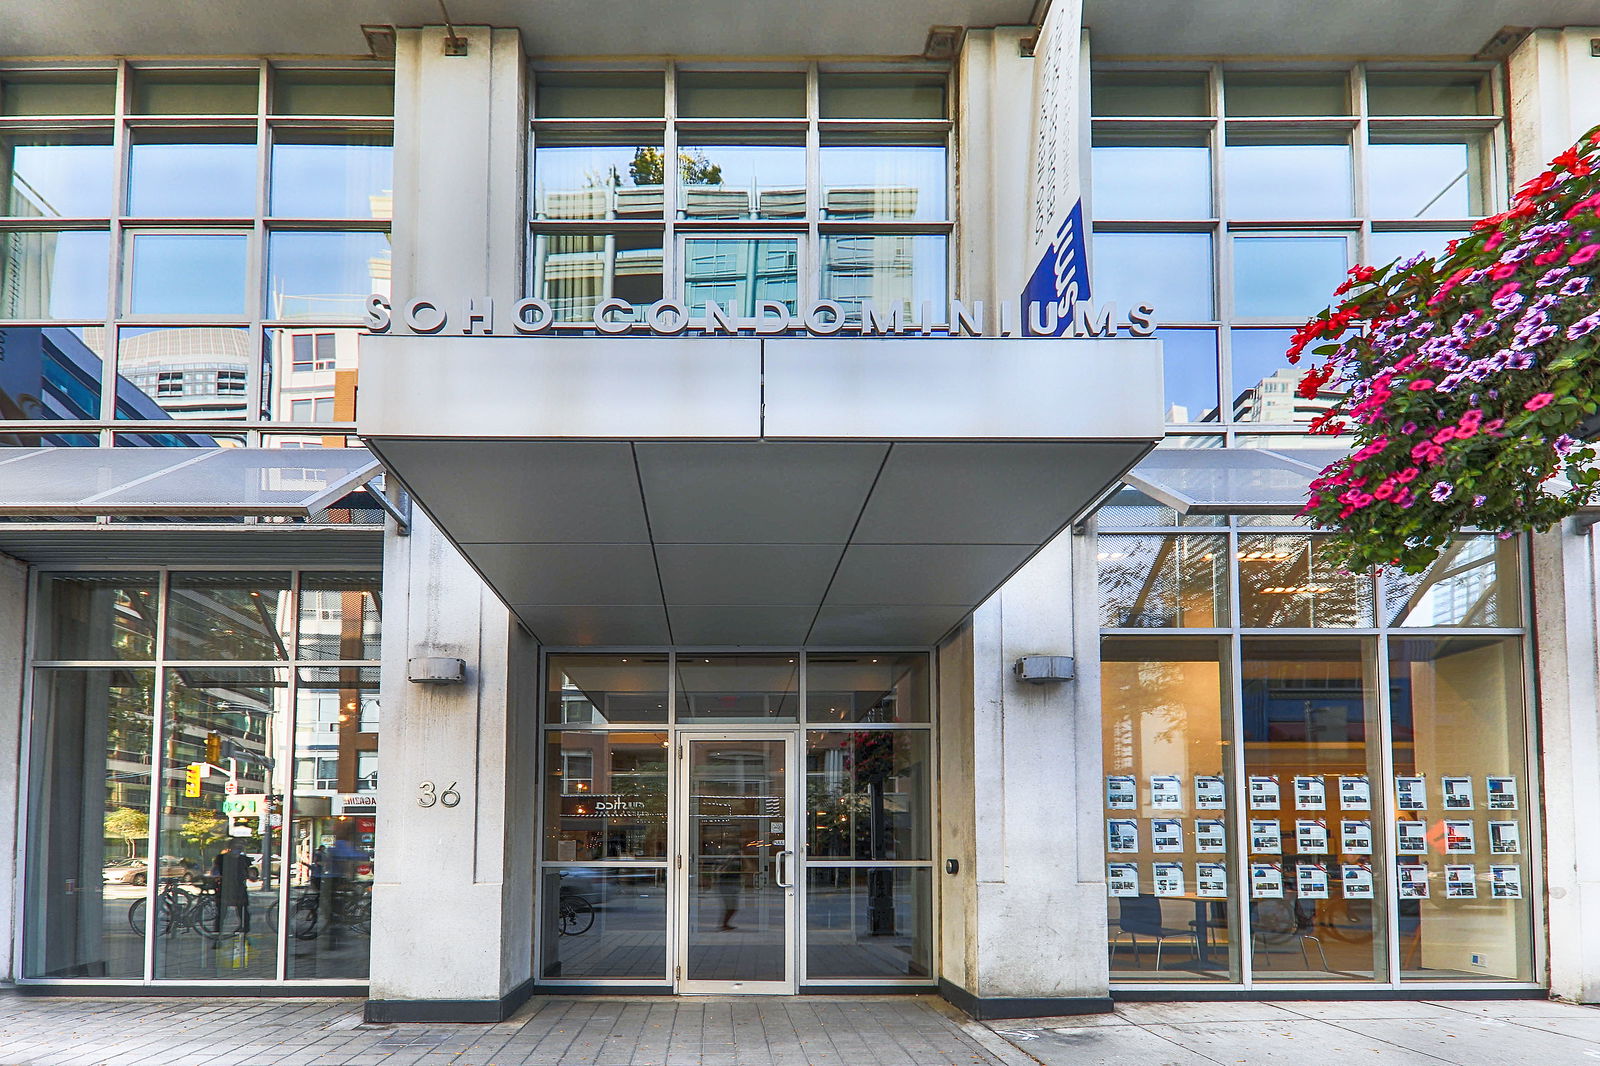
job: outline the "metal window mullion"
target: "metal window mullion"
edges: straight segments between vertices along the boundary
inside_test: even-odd
[[[290,643],[289,648],[286,721],[282,734],[283,749],[278,754],[285,769],[280,784],[282,795],[279,848],[278,927],[275,932],[276,942],[275,981],[287,982],[288,933],[293,917],[289,895],[291,844],[293,834],[296,766],[295,749],[298,728],[299,634],[302,612],[300,600],[302,571],[296,569],[291,574],[290,605]],[[270,829],[270,796],[269,792],[269,825]]]
[[[1363,263],[1371,259],[1368,251],[1372,229],[1368,177],[1367,148],[1370,136],[1365,63],[1357,63],[1352,75],[1355,97],[1357,121],[1352,134],[1351,150],[1353,205],[1354,214],[1360,221],[1354,255],[1347,263]]]
[[[663,284],[662,298],[668,300],[685,299],[682,257],[679,253],[677,236],[678,184],[677,63],[669,61],[665,66],[663,154],[663,227],[662,246],[663,268],[662,278]]]
[[[146,895],[143,979],[147,984],[155,980],[155,949],[159,917],[157,913],[159,881],[159,834],[165,775],[164,754],[166,729],[165,712],[165,692],[166,680],[164,664],[170,579],[170,571],[164,569],[159,573],[157,623],[155,638],[156,661],[152,691],[152,739],[149,811],[148,817]]]
[[[1250,913],[1251,898],[1249,815],[1246,756],[1246,734],[1244,729],[1242,683],[1242,638],[1237,628],[1240,608],[1239,578],[1237,560],[1238,533],[1232,529],[1227,531],[1228,546],[1229,602],[1234,631],[1226,638],[1229,673],[1228,691],[1232,737],[1233,792],[1236,814],[1234,828],[1236,922],[1239,956],[1239,979],[1245,989],[1253,987],[1253,932]]]
[[[114,420],[117,388],[117,317],[122,305],[124,238],[121,220],[126,210],[129,175],[129,137],[126,119],[128,94],[131,90],[127,60],[118,60],[115,82],[114,111],[112,121],[113,161],[113,198],[108,224],[107,288],[105,306],[105,354],[102,358],[100,416],[106,420]],[[101,431],[101,446],[111,446],[115,441],[108,427]]]
[[[667,722],[665,726],[668,744],[667,775],[667,840],[668,872],[666,880],[666,957],[663,977],[676,992],[677,986],[676,976],[685,959],[679,945],[686,939],[687,915],[687,884],[690,858],[685,856],[683,825],[688,820],[687,760],[679,756],[684,734],[674,727],[680,718],[677,708],[677,650],[667,651]],[[676,109],[672,96],[674,66],[668,65],[669,111]]]
[[[1376,699],[1379,730],[1379,788],[1369,788],[1372,819],[1382,818],[1384,854],[1380,858],[1385,871],[1381,881],[1386,932],[1388,985],[1398,988],[1401,978],[1397,876],[1397,814],[1389,808],[1395,774],[1389,668],[1389,637],[1385,631],[1378,635],[1375,667]],[[1375,869],[1373,880],[1375,893],[1379,890],[1380,880]]]
[[[1524,805],[1528,842],[1528,862],[1523,904],[1532,906],[1530,933],[1532,941],[1533,980],[1547,987],[1550,982],[1548,967],[1548,902],[1545,869],[1544,809],[1538,681],[1535,673],[1537,665],[1533,619],[1532,560],[1532,536],[1525,533],[1518,538],[1518,573],[1522,583],[1519,599],[1525,631],[1519,638],[1520,658],[1523,670],[1522,699],[1524,751],[1522,772],[1526,783]],[[1596,539],[1586,533],[1585,574],[1590,589],[1594,589]],[[1599,608],[1591,592],[1588,609],[1592,617]]]
[[[806,82],[807,98],[806,102],[807,122],[805,137],[806,231],[806,256],[810,262],[810,269],[802,269],[796,292],[797,304],[802,308],[822,297],[822,256],[819,227],[823,204],[820,168],[820,79],[818,64],[812,61],[807,67]]]
[[[1232,422],[1232,391],[1230,319],[1233,302],[1232,261],[1227,222],[1227,189],[1225,159],[1226,144],[1225,127],[1222,117],[1225,106],[1223,74],[1220,64],[1213,64],[1208,68],[1212,112],[1208,134],[1211,158],[1212,210],[1213,221],[1209,229],[1212,236],[1212,318],[1216,321],[1217,339],[1218,410],[1216,428],[1224,435],[1224,447],[1233,445]]]

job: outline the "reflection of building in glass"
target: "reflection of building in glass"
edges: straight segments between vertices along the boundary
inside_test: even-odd
[[[853,235],[830,238],[821,287],[825,296],[855,308],[863,300],[871,300],[877,308],[903,308],[913,314],[917,312],[915,297],[916,236],[908,235]],[[849,190],[831,190],[830,203],[834,194]]]
[[[751,240],[741,239],[696,239],[685,242],[685,302],[693,312],[702,313],[708,300],[742,317],[755,316],[758,301],[774,301],[784,304],[792,311],[796,310],[798,275],[798,245],[794,239]]]
[[[274,419],[294,422],[349,422],[355,420],[358,330],[307,327],[272,331],[268,364],[268,409]],[[303,447],[320,446],[327,443],[317,436],[281,442]]]
[[[1238,422],[1277,423],[1305,423],[1330,410],[1342,394],[1326,389],[1320,391],[1315,399],[1303,399],[1296,392],[1304,370],[1284,367],[1239,393],[1233,403],[1233,421]]]
[[[247,416],[250,367],[254,357],[248,331],[230,327],[186,327],[143,331],[123,330],[118,349],[118,368],[121,376],[175,419],[241,419]]]
[[[535,268],[534,291],[549,303],[557,321],[582,321],[590,319],[598,302],[608,294],[640,308],[662,298],[663,257],[659,235],[622,233],[602,235],[541,235],[535,238]]]

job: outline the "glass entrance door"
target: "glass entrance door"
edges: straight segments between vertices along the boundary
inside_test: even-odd
[[[766,992],[791,994],[795,989],[795,928],[794,913],[796,861],[792,794],[796,745],[793,735],[715,733],[686,736],[681,743],[683,818],[680,835],[679,958],[678,991],[686,993]]]

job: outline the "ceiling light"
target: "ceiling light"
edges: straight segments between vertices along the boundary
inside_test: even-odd
[[[922,55],[924,59],[948,61],[956,58],[964,32],[964,26],[937,25],[929,28]]]
[[[378,59],[394,59],[396,54],[395,29],[392,25],[365,24],[360,27],[372,56]]]

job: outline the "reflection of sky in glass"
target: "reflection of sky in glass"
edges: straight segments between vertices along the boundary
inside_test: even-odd
[[[112,211],[112,191],[113,150],[111,145],[59,143],[27,143],[40,139],[24,137],[0,141],[0,174],[7,170],[5,156],[9,156],[10,187],[5,198],[5,212],[12,215],[52,217],[107,217]],[[59,138],[43,139],[59,142]]]
[[[947,173],[945,148],[938,146],[903,146],[877,147],[825,146],[819,150],[824,218],[875,218],[905,220],[945,220],[947,213]]]
[[[249,242],[246,235],[145,233],[132,235],[132,278],[129,308],[133,314],[157,314],[242,315],[246,312],[245,285]]]
[[[1210,217],[1212,209],[1209,149],[1202,147],[1178,146],[1104,146],[1092,148],[1093,183],[1092,198],[1094,217],[1101,219],[1185,219]]]
[[[1232,372],[1232,385],[1230,397],[1237,397],[1240,393],[1258,386],[1262,380],[1282,370],[1291,369],[1286,354],[1293,334],[1291,330],[1234,329],[1230,332]],[[1303,362],[1298,369],[1306,368]]]
[[[363,218],[384,217],[374,210],[370,197],[392,192],[392,147],[386,143],[283,143],[281,138],[272,149],[271,213],[278,216],[308,218]],[[350,135],[345,141],[358,141],[358,135]]]
[[[1331,301],[1333,291],[1343,279],[1347,268],[1347,240],[1341,236],[1295,237],[1241,237],[1233,238],[1236,313],[1243,317],[1305,319]]]
[[[105,231],[72,231],[55,233],[11,232],[0,235],[0,318],[104,319],[106,313],[109,236]]]
[[[387,278],[374,278],[374,261],[389,259],[389,240],[387,234],[360,232],[278,232],[269,237],[269,276],[267,317],[276,318],[348,317],[359,314],[367,295],[387,285]]]
[[[1343,218],[1351,216],[1353,208],[1350,149],[1345,145],[1229,145],[1225,151],[1228,209],[1231,217],[1246,219]]]
[[[680,150],[684,156],[720,171],[720,183],[684,182],[680,173],[680,212],[688,217],[707,218],[802,217],[805,212],[805,148],[797,146],[699,146],[685,145]]]
[[[1364,262],[1373,265],[1385,265],[1399,259],[1407,259],[1419,252],[1424,252],[1435,257],[1443,253],[1449,241],[1467,236],[1466,231],[1450,230],[1446,231],[1373,231],[1367,239],[1367,252]]]
[[[931,303],[934,318],[943,318],[946,308],[947,239],[942,235],[843,235],[823,238],[821,298],[835,300],[854,310],[862,299],[871,299],[877,308],[902,307],[913,320],[920,321],[924,303]]]
[[[198,143],[194,144],[136,143],[130,148],[129,213],[140,217],[225,218],[249,216],[255,213],[256,179],[256,148],[254,144]]]
[[[1426,144],[1370,144],[1367,151],[1368,192],[1371,215],[1378,218],[1462,218],[1477,213],[1473,204],[1476,183],[1472,172],[1471,153],[1467,144],[1458,142]]]
[[[1166,407],[1168,422],[1214,422],[1218,420],[1218,381],[1217,336],[1214,330],[1162,329],[1155,335],[1163,344],[1163,364]]]
[[[1091,288],[1096,305],[1113,302],[1120,313],[1141,303],[1153,305],[1159,322],[1207,321],[1213,318],[1212,299],[1211,238],[1206,234],[1094,233],[1093,238],[1093,280]]]
[[[535,194],[537,210],[542,217],[571,218],[605,218],[610,208],[605,190],[612,188],[631,188],[635,185],[630,167],[641,148],[630,146],[586,146],[582,147],[540,147],[535,152]],[[637,203],[621,212],[625,214],[651,213],[658,218],[661,213],[661,202],[658,194],[648,204]]]

